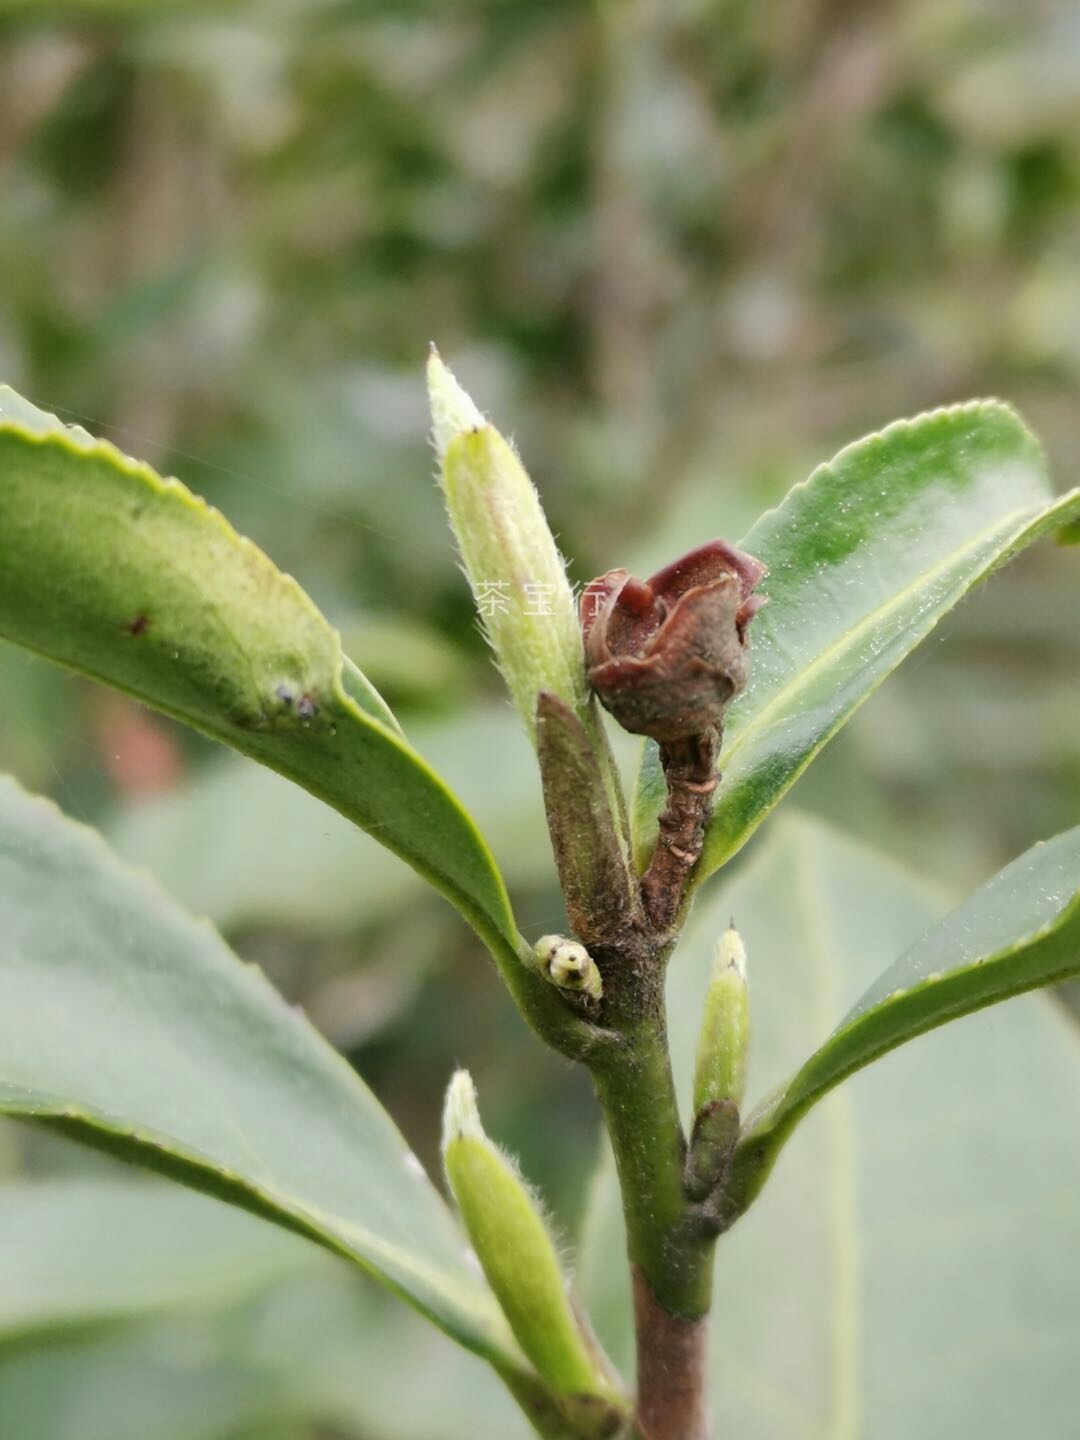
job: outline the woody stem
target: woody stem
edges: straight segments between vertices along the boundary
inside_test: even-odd
[[[721,745],[721,728],[716,725],[703,732],[677,741],[660,744],[660,758],[667,784],[667,803],[660,818],[657,845],[640,885],[645,909],[655,933],[663,936],[673,927],[683,896],[687,877],[699,858],[719,776],[715,768]]]

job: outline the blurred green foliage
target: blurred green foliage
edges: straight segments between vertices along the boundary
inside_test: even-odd
[[[578,581],[618,563],[646,572],[699,539],[743,534],[757,513],[844,442],[899,415],[974,395],[996,393],[1016,404],[1044,440],[1059,487],[1072,482],[1080,435],[1080,18],[1070,0],[778,0],[638,0],[380,4],[377,0],[0,3],[0,378],[202,491],[306,586],[490,835],[525,925],[551,931],[561,920],[530,757],[485,653],[446,531],[425,434],[424,347],[434,337],[471,392],[520,445]],[[0,764],[106,830],[122,853],[154,868],[181,900],[209,914],[346,1048],[431,1166],[441,1091],[454,1062],[473,1069],[491,1126],[565,1218],[580,1213],[596,1132],[585,1080],[534,1045],[464,928],[399,865],[314,802],[114,696],[6,648],[0,652]],[[1043,545],[978,595],[869,705],[797,789],[800,802],[956,886],[972,885],[1038,838],[1075,823],[1080,805],[1080,645],[1073,557]],[[90,1163],[65,1149],[4,1130],[8,1168],[52,1172]]]

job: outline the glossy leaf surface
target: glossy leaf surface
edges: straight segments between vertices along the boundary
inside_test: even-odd
[[[1012,1440],[1022,1417],[1038,1415],[1041,1433],[1065,1436],[1073,1423],[1075,1392],[1069,1361],[1080,1341],[1080,1253],[1080,1034],[1051,997],[1032,993],[924,1036],[851,1079],[810,1114],[788,1142],[756,1204],[718,1244],[711,1340],[711,1382],[716,1433],[763,1440],[816,1436],[905,1440],[916,1434],[947,1434],[959,1440]],[[671,1039],[680,1091],[688,1106],[693,1054],[714,940],[733,915],[748,949],[752,1016],[750,1094],[768,1093],[803,1062],[868,985],[949,907],[946,897],[817,822],[794,816],[779,820],[766,842],[717,898],[695,912],[669,978]],[[628,1368],[632,1365],[619,1212],[611,1165],[599,1176],[583,1249],[583,1293],[608,1352]]]
[[[146,878],[123,870],[94,833],[65,820],[51,804],[28,797],[8,779],[0,782],[0,907],[6,918],[0,981],[0,1111],[29,1118],[231,1201],[314,1239],[372,1271],[465,1345],[513,1367],[521,1362],[492,1295],[466,1261],[464,1241],[441,1198],[385,1112],[350,1067],[253,967],[242,965],[209,926],[191,921]]]
[[[391,712],[355,666],[343,659],[337,634],[293,579],[279,572],[261,551],[176,480],[165,480],[77,427],[67,427],[6,389],[0,390],[0,532],[4,537],[4,563],[0,571],[0,635],[118,688],[259,760],[310,790],[404,858],[446,895],[504,957],[515,949],[516,932],[502,879],[474,824],[445,785],[403,738]]]
[[[770,567],[759,589],[770,601],[756,617],[751,630],[752,673],[748,687],[729,712],[720,767],[723,777],[694,881],[699,882],[728,860],[845,721],[948,611],[995,568],[1047,532],[1064,527],[1080,515],[1080,492],[1054,500],[1037,443],[1011,409],[995,402],[975,402],[894,424],[844,449],[760,519],[738,545]],[[647,745],[635,805],[635,844],[640,859],[651,847],[664,790],[654,747]]]

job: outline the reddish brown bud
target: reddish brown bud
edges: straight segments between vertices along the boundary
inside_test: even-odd
[[[722,541],[713,541],[682,556],[644,582],[618,568],[591,582],[583,592],[580,609],[588,679],[603,704],[624,729],[668,743],[702,733],[720,721],[728,704],[744,687],[748,676],[747,627],[766,599],[751,593],[767,571],[759,561]]]

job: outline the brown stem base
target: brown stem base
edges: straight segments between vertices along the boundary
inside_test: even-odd
[[[706,1396],[707,1361],[706,1348],[708,1316],[688,1320],[669,1313],[656,1299],[638,1267],[632,1267],[637,1341],[637,1424],[642,1440],[708,1440],[709,1432]]]

